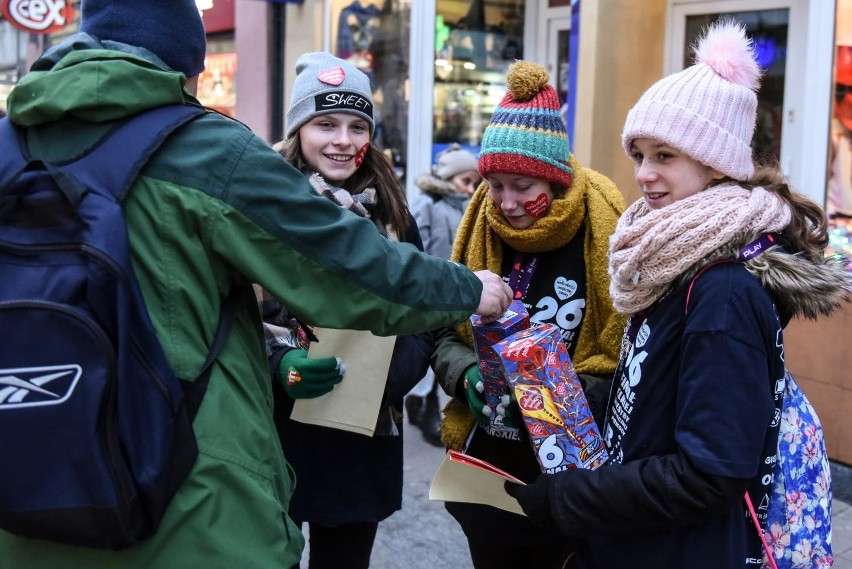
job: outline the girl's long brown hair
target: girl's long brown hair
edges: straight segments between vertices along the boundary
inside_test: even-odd
[[[371,215],[373,220],[392,228],[401,239],[409,225],[409,212],[405,192],[389,161],[381,149],[371,141],[361,166],[341,187],[356,195],[370,186],[377,191],[377,204]],[[303,157],[300,139],[297,131],[288,139],[274,146],[285,160],[302,172],[313,170]]]
[[[784,179],[780,170],[773,165],[757,164],[753,175],[747,185],[751,187],[761,186],[768,191],[776,194],[790,205],[792,212],[791,222],[782,232],[783,236],[790,241],[796,252],[800,252],[810,259],[817,260],[821,258],[828,243],[828,222],[824,210],[816,203],[804,195],[793,190]]]

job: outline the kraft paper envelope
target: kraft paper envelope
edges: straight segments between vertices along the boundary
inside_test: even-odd
[[[494,468],[485,468],[476,464],[476,459],[450,450],[445,456],[432,482],[429,493],[429,499],[434,500],[474,503],[489,505],[510,512],[526,516],[517,500],[505,492],[504,481],[509,480],[522,484],[520,480]]]
[[[328,394],[312,399],[296,399],[290,418],[296,421],[349,431],[369,436],[373,435],[379,412],[396,337],[378,337],[367,331],[340,330],[315,328],[314,332],[320,342],[311,343],[308,357],[340,357],[345,367],[344,379]]]

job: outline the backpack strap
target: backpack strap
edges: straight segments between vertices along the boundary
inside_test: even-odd
[[[30,168],[49,170],[68,197],[75,205],[82,196],[77,194],[85,187],[93,188],[105,195],[113,195],[116,200],[121,203],[144,165],[168,137],[181,126],[207,112],[202,106],[176,104],[156,108],[139,114],[119,124],[104,135],[96,144],[81,155],[65,162],[49,163],[30,157],[25,144],[25,128],[16,126],[6,117],[0,120],[0,141],[4,141],[4,151],[0,161],[0,184]],[[70,174],[82,182],[82,186],[66,175]],[[69,195],[68,189],[78,188]]]
[[[701,268],[697,274],[692,279],[688,288],[685,306],[685,314],[688,314],[688,306],[689,300],[693,286],[698,277],[710,268],[721,263],[738,262],[744,262],[761,254],[774,246],[779,246],[784,247],[788,245],[787,240],[779,233],[773,232],[759,235],[757,239],[740,248],[735,259],[724,259],[715,261],[708,264]]]
[[[59,168],[75,176],[87,186],[95,188],[105,194],[112,194],[118,202],[122,203],[133,183],[148,160],[173,132],[190,121],[206,113],[203,107],[181,104],[177,104],[155,108],[139,114],[127,120],[106,135],[91,149],[82,156],[72,162],[59,166]]]
[[[221,304],[219,321],[209,353],[196,379],[192,382],[184,381],[183,386],[185,404],[190,418],[194,420],[206,391],[212,371],[212,367],[222,350],[230,333],[236,314],[240,306],[243,294],[250,285],[238,285],[232,287],[228,295]]]
[[[698,278],[706,271],[712,267],[723,263],[736,262],[735,260],[731,259],[725,259],[709,263],[701,268],[698,272],[692,279],[689,284],[686,297],[684,309],[684,315],[688,314],[688,308],[692,290],[695,283]]]
[[[769,563],[772,569],[778,569],[771,549],[767,542],[756,513],[751,499],[747,491],[744,496],[744,498],[748,508],[750,517],[757,531],[765,551]]]
[[[15,143],[18,139],[18,134],[16,128],[7,115],[6,117],[0,119],[0,142],[2,142],[3,151],[0,157],[0,182],[6,181],[26,166],[27,162],[20,150],[19,145]]]

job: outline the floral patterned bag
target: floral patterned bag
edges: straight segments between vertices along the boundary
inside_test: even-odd
[[[784,394],[776,464],[773,469],[774,485],[768,506],[765,527],[761,527],[749,495],[745,495],[750,514],[759,533],[764,546],[763,568],[782,569],[829,567],[833,564],[831,541],[831,519],[832,501],[830,468],[821,425],[814,409],[788,370],[785,376]]]
[[[779,430],[777,451],[771,473],[773,480],[771,494],[759,506],[762,511],[766,511],[764,525],[760,520],[748,492],[744,496],[750,516],[757,530],[764,548],[762,569],[806,569],[832,566],[831,525],[832,500],[830,467],[821,424],[815,410],[788,370],[782,385],[776,385],[777,393],[784,393],[775,421],[780,420]],[[706,265],[693,278],[687,291],[685,313],[688,313],[689,300],[694,283],[701,274],[715,264],[734,261],[724,260]],[[760,241],[762,237],[740,250],[747,250]]]

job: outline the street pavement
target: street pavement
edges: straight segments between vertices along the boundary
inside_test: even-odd
[[[433,477],[444,457],[444,449],[435,447],[425,442],[419,430],[406,422],[404,442],[404,489],[402,510],[380,523],[376,541],[371,559],[371,569],[434,569],[438,568],[457,569],[472,569],[472,564],[463,532],[455,520],[446,512],[443,502],[430,501],[428,497],[429,489]]]
[[[402,510],[380,523],[371,559],[371,569],[433,569],[437,568],[458,569],[473,569],[463,533],[457,523],[445,510],[442,502],[432,502],[427,497],[432,478],[443,458],[444,451],[425,442],[417,429],[406,422],[404,442],[404,493]],[[832,524],[833,535],[834,569],[852,569],[852,468],[838,463],[831,463],[832,481],[834,494]],[[300,567],[307,569],[307,550]]]
[[[380,523],[371,559],[371,569],[473,569],[468,550],[466,540],[460,527],[444,508],[443,502],[434,502],[427,499],[431,481],[444,456],[444,449],[427,444],[416,427],[409,425],[406,418],[404,426],[404,475],[403,508],[384,521]],[[307,557],[310,551],[306,551],[301,564],[301,569],[307,569]],[[446,402],[446,396],[442,394],[442,402]]]
[[[834,569],[852,569],[852,468],[838,463],[831,463],[833,497],[832,524],[832,546],[835,557]]]

